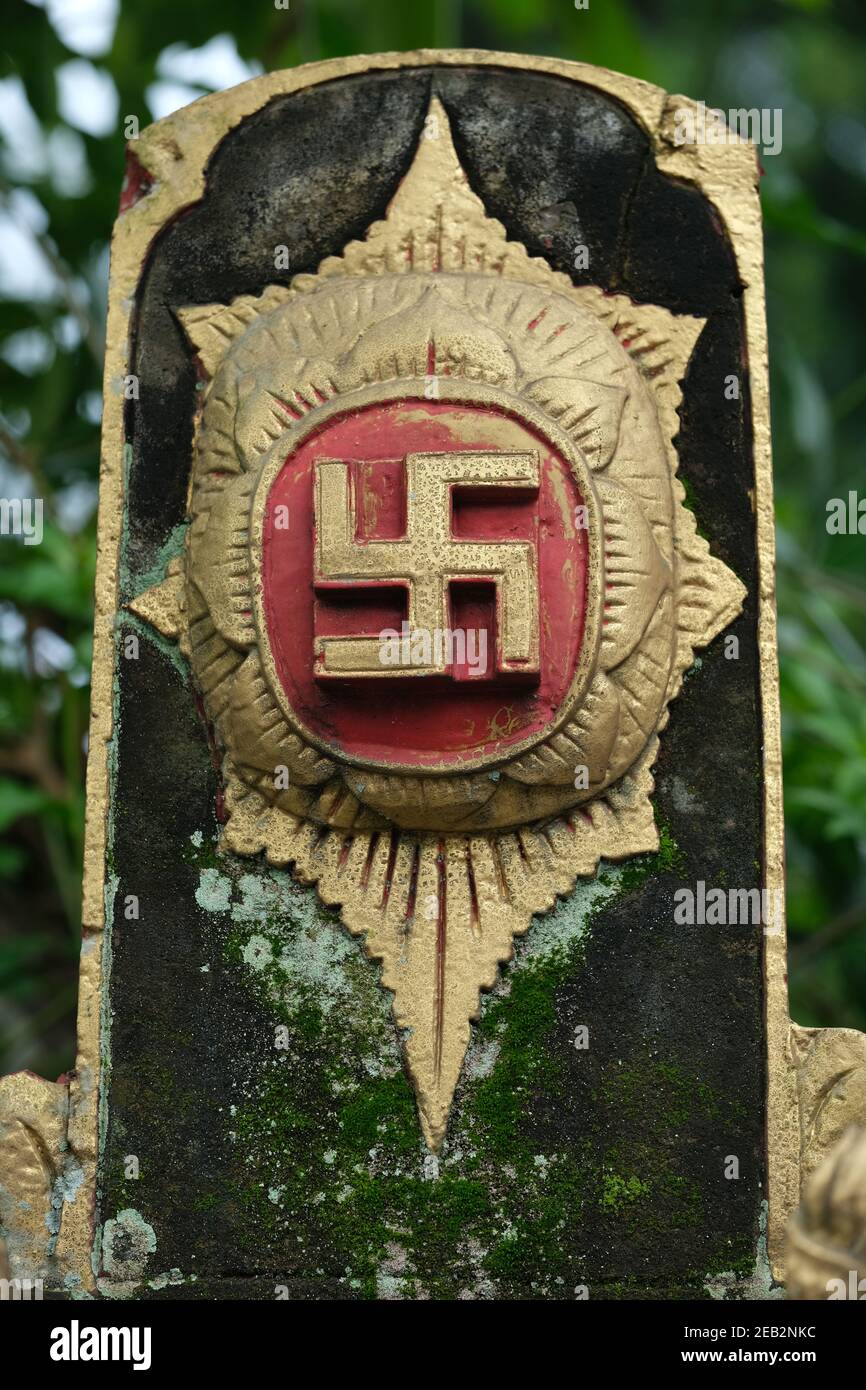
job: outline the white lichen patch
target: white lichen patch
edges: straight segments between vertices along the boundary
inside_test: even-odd
[[[440,1161],[438,1156],[427,1153],[423,1157],[423,1176],[425,1180],[434,1181],[439,1178],[440,1170]]]
[[[513,969],[517,970],[538,959],[547,959],[562,949],[572,947],[584,937],[592,914],[608,899],[616,896],[620,890],[621,869],[606,865],[593,879],[579,880],[569,898],[558,900],[552,910],[540,917],[535,917],[527,934],[516,941]]]
[[[245,962],[257,971],[263,970],[273,962],[274,952],[270,940],[266,937],[255,934],[250,937],[242,951],[242,955]]]
[[[480,1080],[490,1075],[494,1068],[500,1052],[500,1044],[494,1040],[473,1040],[468,1049],[466,1055],[463,1074],[465,1079],[473,1081]]]
[[[291,1013],[310,1002],[325,1019],[338,1010],[341,1027],[351,1029],[363,1045],[362,1066],[370,1077],[394,1076],[402,1065],[390,1011],[390,996],[379,987],[379,967],[365,959],[361,944],[324,911],[314,891],[297,883],[288,871],[238,868],[227,862],[225,872],[211,868],[201,869],[197,900],[213,912],[229,914],[234,937],[248,929],[249,935],[239,943],[241,959],[255,973],[272,1002]],[[343,1079],[340,1085],[351,1091],[352,1083]]]
[[[778,1300],[784,1298],[784,1288],[774,1281],[767,1248],[767,1201],[762,1201],[759,1221],[759,1230],[754,1269],[748,1277],[738,1277],[734,1270],[706,1276],[704,1287],[707,1293],[716,1300],[744,1300],[755,1301]]]
[[[156,1276],[148,1281],[148,1287],[154,1290],[160,1290],[170,1285],[177,1286],[184,1284],[186,1281],[182,1272],[177,1267]],[[194,1282],[195,1276],[190,1276]]]
[[[689,788],[681,777],[675,776],[670,779],[670,794],[675,809],[683,815],[702,815],[705,809],[700,800]]]
[[[135,1210],[130,1208],[119,1212],[117,1217],[108,1219],[102,1228],[101,1251],[102,1277],[97,1281],[100,1291],[115,1297],[130,1297],[145,1277],[147,1262],[158,1246],[154,1228]]]
[[[376,1291],[378,1299],[384,1301],[396,1301],[413,1296],[411,1288],[407,1288],[406,1280],[379,1272],[376,1276]]]
[[[225,912],[229,910],[232,891],[232,880],[215,868],[202,868],[199,873],[200,881],[195,893],[196,901],[200,907],[209,912]]]

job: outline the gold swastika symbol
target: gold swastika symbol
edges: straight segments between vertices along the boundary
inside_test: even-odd
[[[496,671],[535,674],[539,668],[539,606],[536,544],[526,540],[456,539],[452,533],[452,495],[455,489],[492,489],[508,491],[538,491],[539,459],[535,452],[467,452],[459,453],[417,453],[406,455],[406,530],[402,539],[357,540],[357,504],[352,491],[349,464],[335,460],[319,460],[316,470],[316,586],[328,588],[351,587],[360,584],[402,584],[408,589],[408,626],[411,633],[444,631],[449,628],[449,585],[454,581],[482,580],[495,585],[497,621]],[[319,638],[316,676],[359,678],[410,673],[382,667],[379,635]],[[447,668],[441,655],[422,667],[412,665],[412,675],[443,675]]]

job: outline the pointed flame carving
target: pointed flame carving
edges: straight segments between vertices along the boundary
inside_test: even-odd
[[[225,804],[224,850],[291,867],[300,881],[314,884],[381,967],[418,1100],[421,1129],[431,1151],[440,1148],[482,990],[491,988],[518,935],[604,858],[619,859],[658,848],[650,798],[658,733],[694,655],[738,614],[746,591],[698,534],[676,475],[675,436],[682,378],[703,322],[572,283],[506,235],[470,187],[456,155],[446,113],[435,99],[414,161],[382,221],[311,274],[224,305],[191,306],[180,317],[207,376],[193,459],[189,530],[184,560],[129,606],[165,634],[181,641],[224,754]],[[565,458],[587,514],[587,593],[560,620],[584,625],[572,683],[546,723],[525,735],[505,711],[461,758],[415,767],[360,755],[315,731],[280,677],[262,604],[262,545],[269,488],[300,445],[333,419],[378,403],[424,401],[434,381],[437,399],[520,420]],[[275,786],[276,766],[288,769],[288,785]]]

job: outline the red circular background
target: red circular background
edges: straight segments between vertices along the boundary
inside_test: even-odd
[[[582,502],[570,466],[545,438],[517,419],[487,407],[406,399],[373,406],[336,418],[302,442],[288,458],[270,488],[264,514],[262,576],[264,613],[275,667],[290,706],[308,732],[359,761],[454,768],[509,749],[545,729],[565,698],[574,674],[584,632],[587,571],[587,530],[575,526],[575,508]],[[316,679],[313,671],[317,641],[326,636],[377,635],[385,628],[398,628],[406,614],[395,586],[314,593],[314,483],[316,459],[338,459],[352,464],[358,523],[358,541],[401,537],[405,528],[404,457],[411,452],[537,450],[541,464],[539,493],[509,498],[493,488],[488,496],[454,493],[453,532],[462,539],[537,539],[540,628],[540,678],[531,684],[493,673],[493,679],[469,682],[447,677],[384,677],[341,681]],[[492,586],[452,585],[451,628],[489,627],[493,615]],[[487,650],[495,654],[495,639],[490,631]]]

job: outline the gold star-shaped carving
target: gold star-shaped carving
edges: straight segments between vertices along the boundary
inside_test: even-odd
[[[382,221],[311,274],[224,305],[195,306],[179,315],[207,378],[197,428],[190,489],[190,524],[184,558],[129,606],[163,633],[181,641],[223,755],[226,811],[222,849],[285,866],[318,890],[383,968],[429,1147],[439,1149],[479,1001],[529,923],[605,858],[618,860],[659,847],[650,798],[658,735],[693,657],[741,611],[745,588],[698,534],[675,471],[680,383],[704,322],[572,282],[507,237],[468,184],[456,154],[443,107],[434,99],[416,157]],[[433,380],[440,398],[511,414],[552,440],[571,467],[588,512],[589,578],[580,661],[566,696],[545,727],[521,741],[505,722],[487,731],[485,752],[459,766],[392,769],[348,755],[337,743],[312,733],[280,682],[262,609],[260,574],[264,507],[270,485],[300,443],[338,415],[382,401],[423,399]],[[285,784],[275,785],[276,767],[288,769]]]

